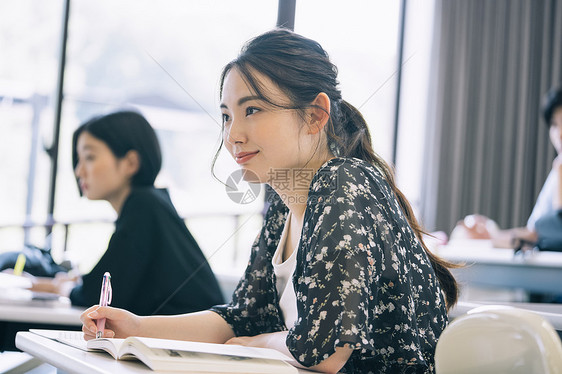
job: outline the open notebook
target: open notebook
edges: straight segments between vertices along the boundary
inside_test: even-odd
[[[153,370],[195,372],[208,372],[268,374],[273,373],[298,373],[297,369],[288,362],[295,362],[292,358],[272,349],[220,344],[205,343],[138,337],[130,337],[126,339],[103,338],[91,340],[87,342],[83,340],[82,332],[74,331],[42,330],[31,329],[31,332],[86,351],[103,351],[108,353],[118,360],[127,360],[134,359],[139,360]]]

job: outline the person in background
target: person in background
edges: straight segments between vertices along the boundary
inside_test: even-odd
[[[525,227],[518,227],[505,230],[501,230],[494,221],[485,216],[479,215],[469,215],[459,222],[451,234],[451,239],[459,238],[478,239],[491,239],[495,247],[506,248],[514,248],[521,239],[528,242],[534,242],[538,239],[535,229],[535,222],[543,216],[562,208],[562,87],[554,87],[546,93],[543,103],[542,112],[546,125],[549,126],[549,134],[550,140],[556,151],[557,155],[553,161],[552,168],[540,192],[535,205]]]
[[[119,111],[106,115],[95,117],[80,126],[73,134],[73,166],[81,193],[91,200],[107,200],[118,215],[107,250],[91,271],[77,279],[61,274],[54,278],[34,278],[33,290],[51,292],[69,296],[73,305],[86,306],[98,303],[103,274],[110,271],[113,294],[112,305],[128,309],[140,315],[185,313],[205,309],[224,301],[218,283],[197,243],[176,211],[166,190],[155,188],[153,184],[162,164],[161,151],[155,131],[142,115],[133,111]]]
[[[203,312],[163,317],[139,317],[123,309],[93,306],[82,314],[83,331],[87,340],[96,334],[95,319],[106,318],[104,335],[119,337],[134,335],[273,348],[292,356],[299,365],[327,373],[434,373],[434,347],[447,322],[447,311],[457,300],[457,285],[445,262],[427,251],[422,238],[422,232],[407,201],[395,185],[391,168],[373,152],[368,128],[360,112],[342,98],[337,79],[337,70],[322,47],[316,42],[287,30],[277,29],[256,37],[245,46],[238,58],[226,65],[221,76],[220,93],[223,122],[223,144],[244,172],[246,181],[268,183],[274,190],[262,229],[253,246],[248,266],[229,304],[216,306]]]

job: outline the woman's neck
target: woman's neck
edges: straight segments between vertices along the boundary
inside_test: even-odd
[[[331,158],[318,160],[314,164],[311,162],[301,169],[293,172],[289,173],[290,177],[286,180],[280,181],[272,181],[271,186],[279,196],[283,202],[289,209],[293,215],[293,219],[297,222],[302,224],[307,203],[309,187],[314,176],[320,167]]]
[[[289,209],[293,215],[293,219],[298,222],[302,222],[304,215],[305,210],[308,197],[308,190],[298,191],[292,191],[282,190],[280,191],[276,189],[277,193],[283,202]]]
[[[117,191],[111,196],[106,199],[111,205],[117,214],[119,216],[120,216],[123,205],[129,195],[130,195],[132,187],[129,185]]]

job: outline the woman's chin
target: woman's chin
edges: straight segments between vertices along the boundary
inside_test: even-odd
[[[99,200],[103,200],[102,198],[90,192],[83,192],[83,196],[87,198],[89,200],[94,201]]]
[[[256,172],[250,169],[243,166],[240,168],[243,172],[242,177],[246,182],[250,183],[254,183],[258,184],[263,183],[260,179],[260,178]]]

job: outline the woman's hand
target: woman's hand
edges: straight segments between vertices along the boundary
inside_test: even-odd
[[[235,344],[254,347],[262,347],[275,349],[283,353],[289,357],[293,358],[286,345],[287,331],[279,331],[281,332],[268,333],[252,336],[235,337],[228,340],[225,344]],[[325,373],[337,373],[347,362],[353,351],[352,349],[345,347],[337,347],[336,352],[316,366],[310,367],[305,369],[310,369]],[[290,363],[297,367],[306,368],[293,359]]]
[[[68,296],[73,287],[76,285],[78,277],[75,275],[61,272],[56,274],[54,278],[44,277],[38,277],[27,274],[24,275],[29,278],[32,282],[32,287],[29,289],[32,291],[53,293],[58,294],[64,296]]]
[[[459,221],[450,236],[450,240],[457,239],[493,239],[496,234],[498,233],[499,229],[496,223],[492,220],[485,216],[474,214],[466,216],[463,220]]]
[[[225,344],[233,344],[253,347],[274,348],[280,343],[285,347],[285,340],[287,335],[287,331],[280,331],[282,332],[267,333],[254,336],[244,336],[236,337],[232,338],[225,342]]]
[[[292,359],[290,362],[293,366],[305,368],[295,360],[289,351],[286,345],[286,339],[289,331],[280,331],[278,332],[261,334],[254,336],[244,336],[234,337],[226,341],[225,344],[233,344],[253,347],[272,348],[284,354],[288,357]]]
[[[31,281],[32,281],[32,285],[30,289],[31,291],[42,292],[57,293],[58,287],[57,288],[57,283],[53,278],[41,277],[30,277]]]
[[[105,327],[103,333],[103,337],[116,338],[125,338],[129,336],[140,336],[141,317],[122,309],[107,307],[101,307],[97,305],[94,305],[82,313],[80,318],[83,324],[82,329],[85,340],[95,339],[97,330],[96,321],[101,318],[106,318]]]

